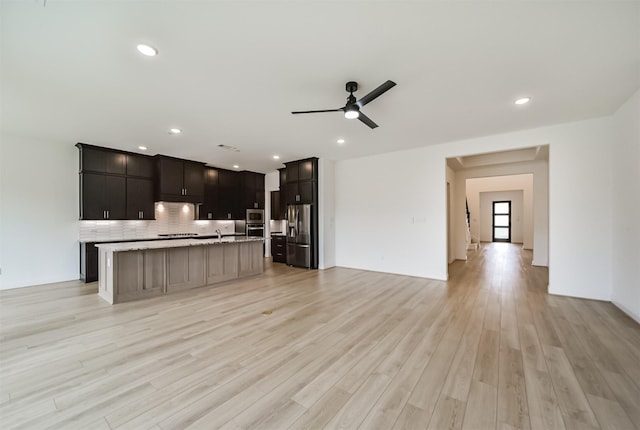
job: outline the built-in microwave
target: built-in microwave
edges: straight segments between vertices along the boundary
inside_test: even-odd
[[[246,209],[246,223],[249,224],[264,224],[264,210],[262,209]]]

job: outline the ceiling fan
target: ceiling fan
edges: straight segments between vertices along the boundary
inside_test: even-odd
[[[370,119],[370,118],[360,111],[361,108],[375,99],[396,85],[396,83],[390,80],[388,80],[359,100],[357,100],[353,94],[358,88],[357,82],[351,81],[346,83],[346,91],[351,94],[347,97],[347,103],[343,108],[323,110],[303,111],[296,111],[291,114],[297,114],[318,113],[343,111],[346,118],[351,119],[357,119],[373,129],[379,126]]]

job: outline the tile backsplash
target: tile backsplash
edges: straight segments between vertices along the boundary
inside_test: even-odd
[[[223,234],[231,234],[235,232],[235,222],[223,220],[194,220],[196,207],[192,204],[188,203],[156,202],[155,207],[156,221],[133,220],[121,221],[80,221],[79,241],[91,241],[116,240],[155,238],[160,234],[181,233],[195,233],[199,235],[214,235],[216,229],[220,229]]]

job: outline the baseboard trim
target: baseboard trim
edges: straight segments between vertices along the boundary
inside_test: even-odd
[[[634,320],[639,324],[640,324],[640,315],[638,315],[633,312],[625,306],[618,302],[612,300],[611,303],[619,309],[628,316]]]

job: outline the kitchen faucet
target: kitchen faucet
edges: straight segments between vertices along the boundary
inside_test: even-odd
[[[219,240],[221,240],[221,231],[220,229],[216,229],[215,232],[217,235]]]

